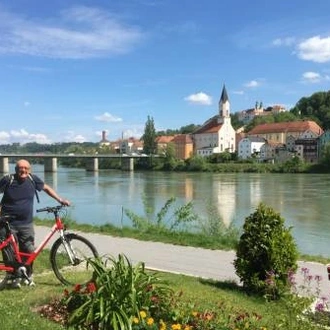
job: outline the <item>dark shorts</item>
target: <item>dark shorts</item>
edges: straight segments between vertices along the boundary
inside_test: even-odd
[[[34,252],[35,248],[35,235],[33,222],[29,224],[16,225],[11,225],[11,229],[13,233],[16,237],[18,241],[19,245],[20,251],[30,253]]]

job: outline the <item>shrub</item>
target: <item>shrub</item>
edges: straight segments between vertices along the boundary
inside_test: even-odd
[[[255,212],[246,218],[243,227],[243,233],[239,240],[236,257],[234,264],[236,271],[243,285],[243,287],[247,292],[268,295],[272,299],[280,297],[281,293],[289,288],[288,273],[296,270],[298,254],[297,248],[291,233],[291,228],[285,228],[283,218],[271,208],[261,203],[260,203]]]

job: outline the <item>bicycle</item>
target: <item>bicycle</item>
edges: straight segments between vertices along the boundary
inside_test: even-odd
[[[84,237],[74,233],[67,232],[63,219],[66,211],[63,205],[58,206],[47,207],[36,210],[37,213],[44,212],[53,213],[55,223],[34,252],[28,253],[19,251],[18,243],[10,227],[10,221],[14,217],[9,215],[0,215],[0,229],[4,231],[5,235],[0,242],[0,281],[0,290],[4,289],[10,281],[21,279],[30,285],[32,282],[27,273],[29,268],[39,255],[57,231],[60,237],[52,244],[50,251],[50,259],[52,270],[59,281],[65,285],[86,284],[93,279],[93,269],[89,265],[88,259],[98,257],[98,253],[94,245]]]

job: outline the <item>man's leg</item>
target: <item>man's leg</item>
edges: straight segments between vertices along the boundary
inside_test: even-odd
[[[17,225],[13,228],[12,228],[17,238],[19,245],[20,251],[22,252],[29,253],[33,253],[35,249],[34,240],[35,235],[33,223],[29,224],[26,224],[17,226]],[[33,272],[32,263],[27,269],[27,274],[30,278],[31,277]]]

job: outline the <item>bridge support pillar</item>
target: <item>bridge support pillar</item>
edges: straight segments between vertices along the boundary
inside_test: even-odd
[[[44,172],[57,172],[57,158],[53,157],[51,158],[44,158]]]
[[[96,172],[100,169],[99,168],[98,158],[90,158],[92,159],[87,159],[86,170],[88,171],[92,171]]]
[[[0,157],[0,173],[8,173],[9,171],[9,164],[8,157]]]
[[[133,171],[134,169],[134,159],[129,157],[122,157],[121,160],[121,169],[125,171]]]

